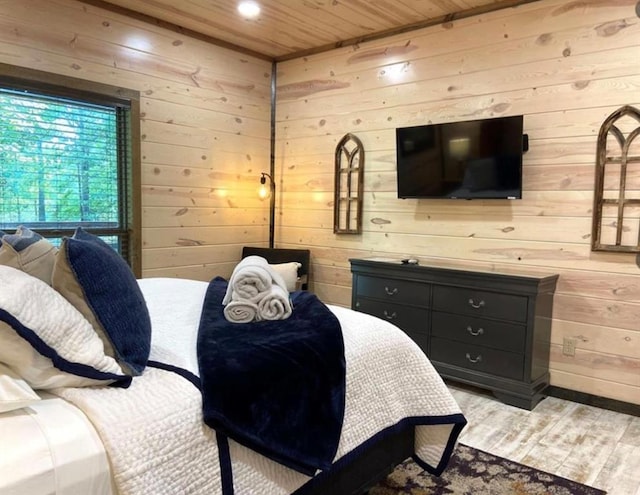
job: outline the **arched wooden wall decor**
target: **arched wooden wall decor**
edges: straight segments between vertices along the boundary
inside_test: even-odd
[[[592,232],[592,250],[597,251],[630,252],[640,252],[640,139],[635,140],[640,134],[640,125],[626,130],[621,124],[629,125],[621,118],[629,116],[640,124],[640,111],[630,106],[624,106],[611,114],[602,124],[598,137]],[[603,233],[603,227],[614,227],[612,228]],[[625,139],[625,129],[628,134]]]
[[[341,234],[360,234],[362,230],[362,217],[364,174],[364,149],[362,143],[355,135],[347,133],[338,144],[335,151],[335,175],[334,198],[334,233]]]

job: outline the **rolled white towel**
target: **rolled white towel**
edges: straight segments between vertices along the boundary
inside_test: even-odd
[[[277,285],[273,285],[262,298],[258,301],[258,318],[264,320],[283,320],[292,315],[292,307],[288,291]]]
[[[230,278],[227,290],[222,302],[225,306],[234,297],[237,299],[252,299],[268,289],[273,283],[273,279],[267,262],[264,258],[257,256],[248,256],[240,261],[234,269]]]
[[[226,319],[231,322],[236,323],[248,323],[259,319],[258,307],[255,303],[245,300],[233,300],[225,305],[223,312]]]
[[[227,290],[222,302],[223,306],[227,304],[232,300],[240,300],[244,299],[256,302],[262,297],[262,294],[269,290],[272,285],[275,284],[287,291],[285,282],[281,275],[274,270],[269,264],[265,258],[253,255],[242,259],[235,267],[230,278]]]

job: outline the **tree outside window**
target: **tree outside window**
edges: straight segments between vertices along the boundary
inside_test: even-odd
[[[134,184],[139,173],[139,163],[134,165],[137,122],[131,112],[137,109],[137,99],[114,97],[107,86],[107,94],[97,93],[20,78],[3,77],[2,69],[12,71],[8,65],[0,68],[0,230],[11,231],[22,224],[55,242],[67,235],[72,235],[76,227],[80,226],[103,238],[139,271],[135,249],[139,244],[136,234],[139,230],[139,215],[133,203],[140,193],[134,194]],[[76,86],[93,86],[85,81],[76,81]],[[123,91],[113,87],[117,96]],[[92,85],[103,89],[105,85]],[[36,71],[27,71],[30,76]]]

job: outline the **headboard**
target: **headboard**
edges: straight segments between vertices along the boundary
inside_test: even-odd
[[[252,247],[244,246],[242,252],[242,258],[252,255],[260,256],[266,259],[271,264],[294,262],[298,262],[302,265],[298,270],[298,275],[300,278],[302,290],[308,290],[308,278],[310,262],[310,250],[306,249],[267,248],[259,247]]]

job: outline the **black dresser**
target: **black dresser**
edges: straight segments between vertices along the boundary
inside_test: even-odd
[[[549,360],[553,297],[558,275],[545,276],[474,271],[438,266],[405,265],[399,262],[361,259],[350,259],[353,277],[352,308],[388,320],[404,330],[424,351],[443,378],[455,380],[491,390],[496,397],[508,404],[531,410],[544,396],[544,390],[549,384]]]

